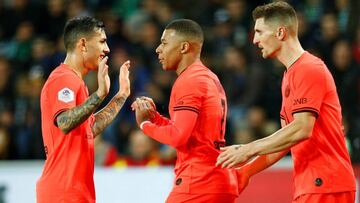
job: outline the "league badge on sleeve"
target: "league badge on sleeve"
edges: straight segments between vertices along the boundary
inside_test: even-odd
[[[65,88],[61,89],[58,93],[58,100],[62,101],[66,103],[70,102],[74,100],[74,93],[71,89],[67,88]]]

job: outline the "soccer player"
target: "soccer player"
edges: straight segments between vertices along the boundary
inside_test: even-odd
[[[355,180],[348,152],[346,147],[339,101],[333,78],[323,61],[303,49],[297,36],[298,24],[295,10],[287,2],[276,2],[257,7],[253,12],[253,17],[255,21],[253,43],[261,49],[263,58],[277,58],[286,68],[282,83],[282,106],[280,114],[282,128],[268,137],[243,145],[235,145],[223,148],[223,152],[218,158],[217,165],[227,168],[237,167],[249,161],[243,170],[245,176],[250,176],[264,169],[274,163],[291,150],[294,166],[294,182],[295,187],[293,202],[300,202],[353,203],[355,196]]]
[[[153,101],[149,98],[138,98],[132,105],[135,110],[136,118],[138,124],[145,134],[162,143],[175,147],[177,151],[177,161],[175,167],[175,178],[173,188],[166,201],[168,203],[204,202],[211,203],[233,203],[238,195],[237,179],[235,170],[215,167],[216,159],[220,152],[220,147],[225,145],[224,135],[226,122],[227,104],[224,90],[216,75],[207,68],[200,60],[200,56],[204,38],[201,27],[194,21],[186,19],[179,19],[171,22],[163,32],[160,45],[156,48],[156,52],[163,69],[167,71],[174,70],[178,76],[172,88],[169,106],[170,119],[162,116],[154,110]]]
[[[110,51],[106,41],[106,36],[103,23],[91,17],[69,19],[64,29],[64,42],[67,53],[64,62],[53,71],[47,80],[42,90],[41,97],[42,134],[47,157],[42,174],[37,183],[36,191],[38,203],[74,202],[81,203],[95,202],[95,193],[93,177],[94,169],[94,139],[115,117],[123,105],[130,93],[129,71],[130,61],[125,62],[120,69],[119,79],[120,89],[107,106],[95,114],[93,113],[109,92],[110,82],[106,63],[108,59],[107,55]],[[88,91],[82,78],[91,70],[97,71],[98,87],[97,91],[88,96]]]

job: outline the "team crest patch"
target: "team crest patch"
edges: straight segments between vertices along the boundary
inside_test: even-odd
[[[176,104],[179,105],[183,105],[184,103],[184,101],[180,101]]]
[[[62,101],[66,103],[70,102],[74,100],[74,93],[71,89],[67,88],[65,88],[61,89],[58,93],[58,100]]]

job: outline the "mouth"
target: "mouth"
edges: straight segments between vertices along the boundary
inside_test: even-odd
[[[101,61],[106,55],[105,54],[101,54],[100,57]]]

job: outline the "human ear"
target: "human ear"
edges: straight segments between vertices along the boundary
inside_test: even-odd
[[[188,52],[188,51],[190,47],[190,46],[189,42],[182,42],[181,45],[181,53],[183,54],[187,52]]]
[[[87,50],[86,45],[86,39],[84,38],[80,38],[78,42],[78,46],[79,46],[81,51],[84,52],[88,51]]]
[[[277,31],[277,33],[276,37],[280,40],[284,40],[286,36],[287,32],[287,29],[284,27],[279,27]]]

